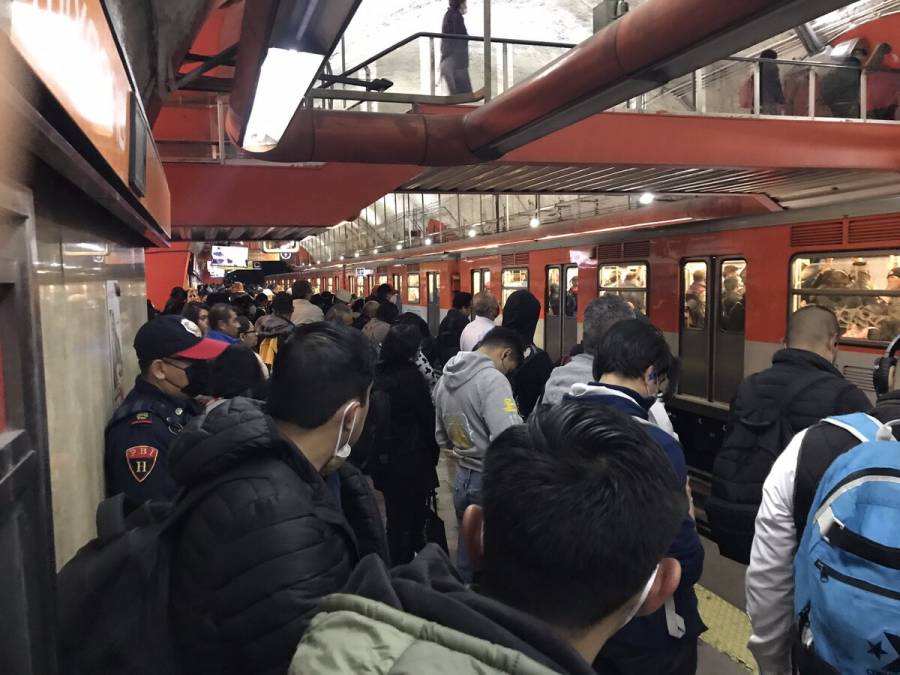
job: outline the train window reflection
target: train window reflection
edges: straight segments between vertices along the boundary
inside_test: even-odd
[[[420,283],[419,274],[408,274],[407,279],[407,302],[414,304],[419,304]]]
[[[506,302],[510,294],[518,290],[528,288],[528,267],[519,267],[517,268],[506,268],[502,271],[501,282],[501,302],[504,307]]]
[[[578,267],[571,266],[566,268],[566,285],[565,310],[566,316],[571,317],[577,316],[578,304],[578,286],[579,282],[578,275]]]
[[[618,295],[633,306],[636,311],[647,313],[647,265],[642,263],[625,263],[621,264],[601,266],[599,273],[599,295]]]
[[[684,326],[689,329],[702,330],[706,328],[707,318],[707,263],[699,261],[684,262],[683,269],[683,301],[682,305]]]
[[[745,328],[746,306],[746,260],[724,260],[721,265],[721,292],[719,330],[726,332],[744,332]]]
[[[546,314],[550,316],[559,316],[560,312],[560,299],[561,301],[560,291],[561,271],[559,267],[552,267],[547,270],[545,309]]]
[[[856,253],[852,255],[818,254],[804,254],[793,259],[791,268],[792,284],[792,311],[812,303],[835,311],[843,333],[842,340],[886,342],[900,334],[900,251],[871,253]]]

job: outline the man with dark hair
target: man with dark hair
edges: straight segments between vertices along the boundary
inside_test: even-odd
[[[457,342],[463,331],[469,322],[469,315],[472,302],[472,294],[467,292],[458,291],[454,293],[452,307],[441,322],[439,328],[439,336],[446,333],[455,334]]]
[[[342,593],[325,599],[310,631],[301,642],[292,663],[291,675],[332,675],[337,664],[354,664],[355,671],[381,675],[394,672],[439,673],[511,673],[592,675],[591,663],[608,639],[636,613],[653,613],[678,586],[678,562],[664,557],[688,508],[683,489],[659,448],[642,432],[640,424],[615,411],[571,402],[537,412],[523,425],[506,430],[492,443],[484,462],[483,506],[470,506],[463,522],[464,539],[483,572],[478,590],[464,586],[444,552],[430,544],[413,562],[390,572],[372,555],[358,566]]]
[[[792,627],[794,623],[794,560],[820,481],[835,460],[858,444],[861,440],[845,427],[821,421],[798,433],[775,461],[763,486],[761,503],[755,524],[755,531],[745,583],[746,587],[747,610],[752,624],[752,634],[748,645],[764,675],[791,673]],[[882,424],[900,419],[900,380],[897,376],[897,355],[900,350],[900,335],[896,335],[876,367],[884,370],[884,380],[877,404],[867,414]],[[893,426],[894,437],[900,440],[900,426]]]
[[[836,366],[841,331],[836,317],[829,309],[809,304],[796,311],[789,319],[785,348],[774,354],[771,367],[744,379],[731,403],[728,426],[722,447],[717,454],[713,469],[712,492],[705,508],[721,553],[745,564],[749,561],[755,518],[762,495],[762,485],[774,461],[795,434],[826,417],[867,410],[871,402],[858,387],[844,378]]]
[[[387,558],[383,526],[373,494],[364,476],[345,461],[362,430],[367,414],[374,367],[371,347],[358,331],[322,322],[298,328],[277,353],[267,403],[239,397],[224,401],[186,428],[172,449],[171,464],[174,480],[187,491],[211,489],[182,523],[172,566],[172,614],[179,655],[185,673],[273,673],[286,671],[294,649],[320,599],[343,585],[359,559],[372,551]]]
[[[206,362],[219,356],[228,347],[225,343],[204,338],[199,328],[189,319],[174,315],[162,315],[143,325],[136,334],[134,344],[141,372],[135,382],[135,386],[115,412],[106,427],[104,464],[107,497],[123,492],[137,505],[149,500],[171,500],[178,490],[170,472],[170,445],[186,423],[201,411],[192,398],[206,392],[208,366]]]
[[[239,344],[238,336],[240,331],[240,323],[238,319],[238,315],[232,306],[224,303],[220,303],[211,307],[208,314],[209,328],[207,335],[210,339],[221,341],[230,344]]]
[[[380,303],[391,302],[391,299],[394,294],[393,288],[387,283],[383,283],[378,286],[375,291],[375,299]]]
[[[452,358],[444,367],[443,374],[434,391],[436,414],[436,441],[440,447],[450,450],[459,461],[454,488],[454,506],[460,524],[467,506],[480,503],[482,461],[489,445],[501,433],[509,427],[522,422],[507,376],[523,361],[524,346],[518,334],[510,329],[498,327],[488,332],[473,352],[463,351]],[[472,581],[473,570],[460,532],[458,552],[458,566],[463,579]]]
[[[697,600],[693,587],[699,580],[703,569],[704,551],[686,503],[680,514],[680,529],[668,553],[679,561],[682,571],[681,580],[672,600],[652,615],[635,619],[610,639],[596,663],[598,671],[625,674],[693,675],[697,667],[697,639],[705,629],[697,608]],[[575,385],[567,398],[615,409],[639,420],[645,441],[659,443],[669,460],[659,459],[672,470],[683,490],[687,492],[687,467],[683,449],[674,437],[650,421],[649,410],[675,360],[662,334],[648,322],[636,318],[614,324],[601,339],[594,362],[593,376],[599,384]]]
[[[297,326],[309,323],[319,322],[324,320],[324,314],[321,308],[309,301],[313,295],[313,291],[311,283],[307,280],[300,280],[294,284],[292,291],[294,308],[291,320]]]

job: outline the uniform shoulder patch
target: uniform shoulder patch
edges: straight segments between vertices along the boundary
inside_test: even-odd
[[[151,414],[148,412],[138,412],[134,417],[130,423],[132,425],[152,425],[153,422],[151,418]]]
[[[518,414],[518,409],[515,400],[511,398],[505,398],[503,401],[504,412],[512,414]]]
[[[138,483],[142,483],[150,474],[155,466],[159,452],[157,448],[150,446],[140,445],[128,448],[125,452],[126,460],[131,474]]]

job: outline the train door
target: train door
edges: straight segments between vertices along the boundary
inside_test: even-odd
[[[544,347],[554,364],[572,349],[577,341],[578,286],[578,265],[570,265],[557,265],[547,266],[545,274],[544,333]]]
[[[15,220],[6,209],[0,225],[0,237],[4,242],[0,266],[0,605],[3,617],[0,632],[0,660],[8,673],[55,673],[54,553],[44,387],[36,291],[31,279],[33,273],[30,250],[34,240],[31,218],[16,214]]]
[[[427,272],[427,322],[432,335],[437,335],[441,319],[440,314],[440,299],[439,295],[440,279],[440,274],[436,272]]]
[[[473,296],[483,291],[490,291],[491,273],[489,269],[485,268],[480,268],[471,270],[471,287]],[[474,320],[475,316],[474,311],[474,302],[470,310],[470,319]]]
[[[682,263],[682,313],[679,345],[682,364],[680,393],[712,401],[729,403],[744,376],[744,344],[746,297],[745,291],[746,261],[742,259],[709,257],[687,260]]]

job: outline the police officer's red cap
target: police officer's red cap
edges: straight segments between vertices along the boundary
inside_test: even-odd
[[[200,361],[213,359],[220,355],[229,345],[224,342],[203,338],[199,327],[189,319],[176,315],[159,316],[144,324],[137,332],[134,342],[134,347],[140,363],[148,363],[156,359],[172,357]]]

